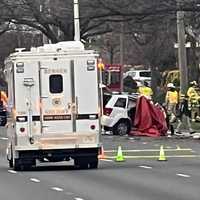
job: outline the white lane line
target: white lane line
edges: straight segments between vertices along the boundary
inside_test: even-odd
[[[0,140],[8,140],[8,138],[6,137],[0,137]]]
[[[179,174],[175,174],[178,176],[187,178],[192,177],[190,175],[178,173]]]
[[[30,181],[37,183],[41,182],[40,181],[39,179],[34,178],[30,178]]]
[[[8,172],[13,174],[17,174],[17,172],[13,170],[8,170]]]
[[[70,195],[70,196],[75,194],[71,192],[65,192],[66,195]]]
[[[76,200],[84,200],[84,199],[77,197],[73,198]]]
[[[64,191],[63,190],[63,189],[58,187],[53,187],[50,189],[60,192]]]
[[[142,165],[138,167],[146,169],[152,169],[152,167],[143,165]]]
[[[113,160],[105,159],[99,159],[102,161],[111,162],[115,162]]]

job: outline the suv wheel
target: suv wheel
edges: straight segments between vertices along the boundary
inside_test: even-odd
[[[125,135],[129,134],[131,127],[130,128],[130,123],[128,121],[124,120],[119,120],[121,121],[117,122],[118,123],[114,125],[113,130],[113,135]]]

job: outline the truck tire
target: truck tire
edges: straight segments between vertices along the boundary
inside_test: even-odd
[[[13,165],[13,169],[16,171],[20,171],[24,170],[24,166],[20,163],[19,159],[12,159],[14,160]]]
[[[97,169],[98,167],[98,157],[95,157],[90,160],[92,160],[89,164],[90,169]]]
[[[31,167],[36,165],[36,161],[35,159],[25,160],[18,158],[17,160],[16,158],[13,164],[13,167],[15,171],[22,171],[26,170],[25,171],[30,169]]]
[[[13,155],[12,146],[11,144],[11,148],[10,153],[11,151],[10,160],[7,156],[9,167],[9,168],[13,168]]]
[[[115,124],[112,131],[113,131],[113,135],[119,135],[121,136],[129,134],[131,127],[130,123],[126,120],[121,120]]]
[[[76,167],[79,169],[88,169],[88,164],[89,166],[88,160],[83,158],[75,158],[74,161],[75,168]]]
[[[13,160],[9,160],[8,163],[9,161],[9,168],[13,168]]]

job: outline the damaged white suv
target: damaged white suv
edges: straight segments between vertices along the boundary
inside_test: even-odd
[[[103,127],[105,131],[112,131],[114,135],[124,135],[129,134],[130,130],[133,125],[134,118],[136,105],[138,94],[113,94],[109,101],[107,103],[104,108],[104,114],[103,114],[101,122]]]

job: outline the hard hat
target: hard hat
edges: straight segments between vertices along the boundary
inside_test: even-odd
[[[196,81],[192,81],[191,83],[190,81],[190,84],[195,85],[197,85],[197,82]]]
[[[167,88],[175,88],[174,84],[172,83],[168,83],[167,86]]]

